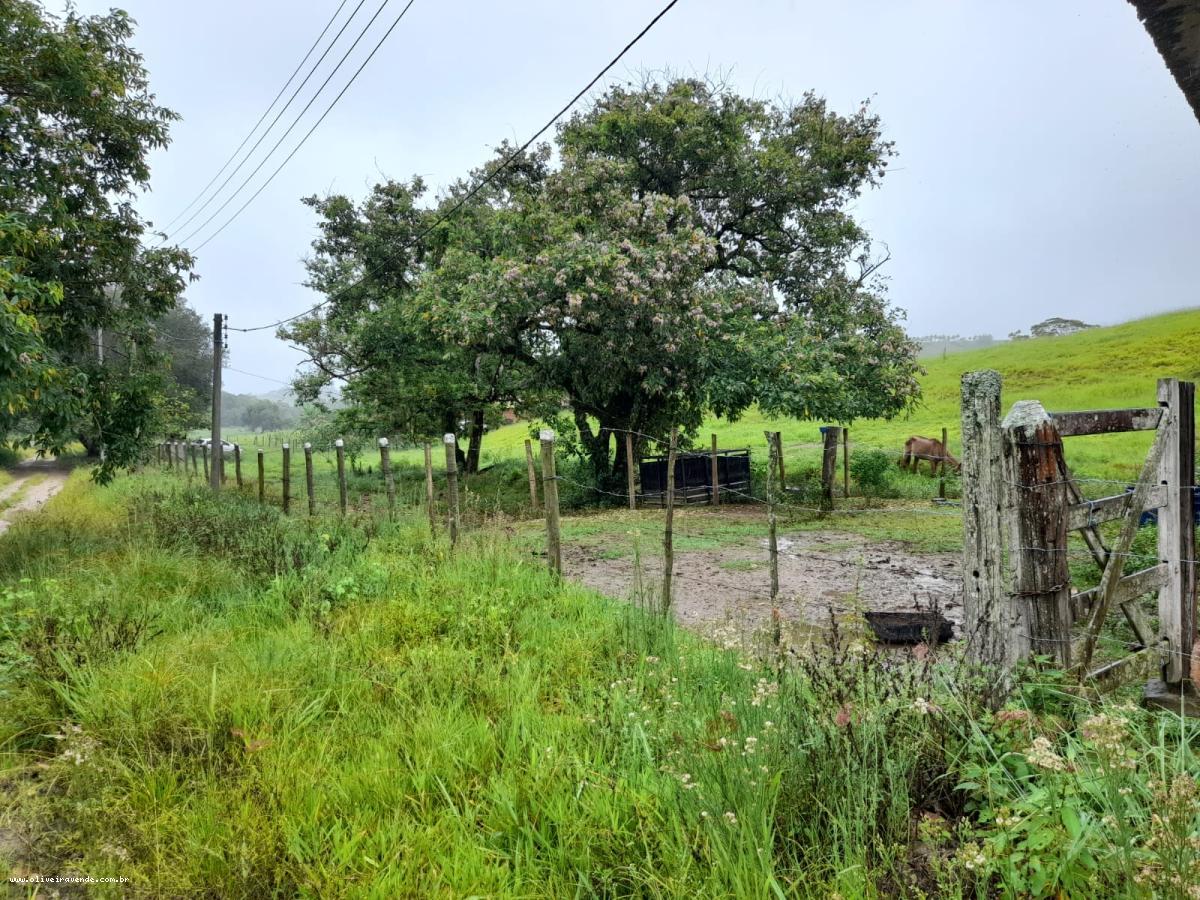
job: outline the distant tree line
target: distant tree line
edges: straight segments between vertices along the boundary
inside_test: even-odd
[[[251,394],[238,394],[222,393],[222,425],[229,427],[238,427],[253,431],[271,431],[293,427],[301,421],[302,411],[290,402],[282,401]]]

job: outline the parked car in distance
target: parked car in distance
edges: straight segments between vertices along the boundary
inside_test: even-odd
[[[191,442],[198,446],[208,447],[211,448],[212,444],[211,438],[198,438]],[[221,443],[221,447],[224,453],[232,453],[236,446],[230,442],[222,440]]]

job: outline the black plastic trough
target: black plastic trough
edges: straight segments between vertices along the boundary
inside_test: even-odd
[[[865,617],[880,643],[895,644],[942,643],[953,638],[953,628],[950,622],[939,613],[926,610],[918,611],[866,611]]]

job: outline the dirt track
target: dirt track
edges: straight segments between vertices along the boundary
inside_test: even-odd
[[[960,560],[957,553],[915,553],[899,541],[871,542],[860,535],[838,532],[800,532],[779,535],[780,611],[787,629],[806,633],[829,623],[831,610],[836,616],[856,610],[909,610],[936,602],[958,631],[962,613]],[[766,540],[712,550],[675,552],[674,612],[681,624],[703,631],[730,630],[748,635],[769,625],[771,614]],[[630,557],[605,558],[593,548],[567,545],[564,549],[564,573],[612,597],[630,598],[634,583],[634,563]],[[661,557],[642,557],[642,581],[655,592],[661,580]]]
[[[0,535],[8,529],[18,515],[39,508],[64,486],[70,469],[56,459],[30,459],[9,470],[15,480],[0,491],[0,524]]]

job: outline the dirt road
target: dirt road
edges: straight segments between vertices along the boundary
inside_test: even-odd
[[[30,459],[9,470],[15,480],[0,490],[0,534],[4,533],[20,514],[39,508],[64,486],[70,470],[68,466],[55,459]]]

